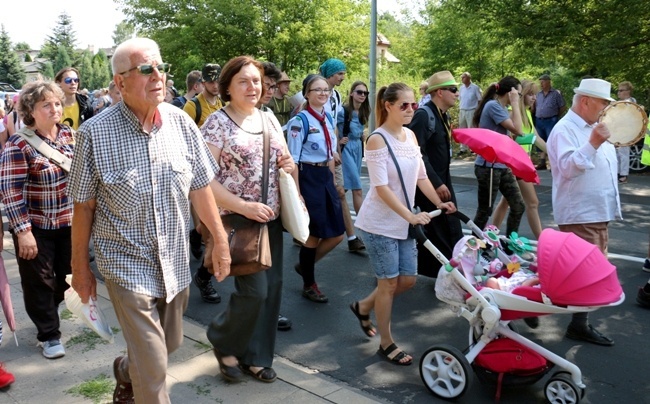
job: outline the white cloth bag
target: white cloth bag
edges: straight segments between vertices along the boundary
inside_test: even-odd
[[[101,309],[97,304],[96,300],[91,297],[87,303],[83,304],[80,297],[74,289],[70,286],[64,294],[64,297],[67,308],[75,315],[83,320],[85,324],[101,337],[110,343],[114,343],[114,335]],[[71,285],[72,279],[72,275],[66,275],[66,282]]]
[[[283,169],[279,169],[279,181],[281,201],[281,218],[283,226],[293,237],[304,244],[309,236],[309,214],[306,207],[301,199],[295,182],[292,176],[286,173]]]

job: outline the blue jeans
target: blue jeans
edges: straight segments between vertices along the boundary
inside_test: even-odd
[[[539,136],[546,142],[553,128],[558,121],[559,120],[558,115],[550,118],[537,118],[536,123],[536,128]]]
[[[378,279],[391,279],[400,276],[417,276],[417,254],[416,241],[410,237],[404,240],[396,239],[360,230],[372,266]]]

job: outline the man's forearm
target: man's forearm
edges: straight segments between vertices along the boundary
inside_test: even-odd
[[[92,227],[94,221],[95,201],[94,200],[81,203],[74,203],[71,235],[72,239],[72,264],[73,274],[75,270],[84,270],[84,268],[89,268],[89,245]]]
[[[223,242],[227,243],[227,237],[219,214],[217,205],[215,201],[210,187],[208,186],[190,192],[190,199],[193,206],[201,221],[207,228],[214,238],[216,243]]]

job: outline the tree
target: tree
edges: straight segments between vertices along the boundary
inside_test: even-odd
[[[93,57],[92,64],[92,69],[93,71],[91,84],[90,82],[88,86],[92,89],[97,89],[107,87],[110,81],[111,77],[110,69],[108,65],[108,60],[106,54],[101,50]]]
[[[352,70],[364,64],[369,50],[368,4],[361,0],[324,0],[317,2],[306,0],[179,0],[172,2],[162,2],[155,0],[122,0],[123,11],[140,31],[158,42],[164,59],[172,64],[174,73],[184,75],[187,71],[201,67],[204,63],[213,62],[223,64],[233,57],[246,54],[275,63],[284,70],[314,70],[328,57],[342,58]]]
[[[17,51],[28,51],[31,49],[29,44],[25,42],[20,42],[15,44],[14,49]]]
[[[41,49],[40,56],[51,60],[55,59],[59,51],[59,47],[63,47],[69,57],[73,60],[77,59],[75,48],[76,48],[76,34],[72,26],[72,21],[69,15],[64,10],[58,18],[57,24],[53,31],[53,34],[49,36]]]
[[[0,25],[0,81],[6,82],[12,85],[16,88],[21,88],[26,79],[26,76],[18,56],[13,50],[9,35],[5,30],[4,25]]]
[[[27,52],[25,52],[24,59],[25,62],[31,62],[33,61],[29,53]]]
[[[57,49],[57,53],[54,60],[52,66],[55,73],[64,68],[72,66],[71,60],[65,47],[60,45]]]
[[[94,75],[93,68],[93,55],[90,50],[86,50],[82,52],[80,62],[78,69],[80,73],[80,83],[79,88],[93,88],[92,83]]]
[[[136,33],[135,27],[127,21],[122,21],[116,25],[112,38],[115,46],[116,46],[128,39],[133,38]]]
[[[42,63],[39,70],[41,74],[44,78],[52,80],[52,78],[53,80],[55,75],[52,63],[48,61],[43,63]]]

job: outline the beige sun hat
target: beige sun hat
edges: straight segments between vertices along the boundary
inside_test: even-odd
[[[439,88],[446,87],[454,86],[458,86],[459,84],[452,75],[450,71],[441,71],[432,75],[427,81],[429,86],[425,92],[429,93]]]

